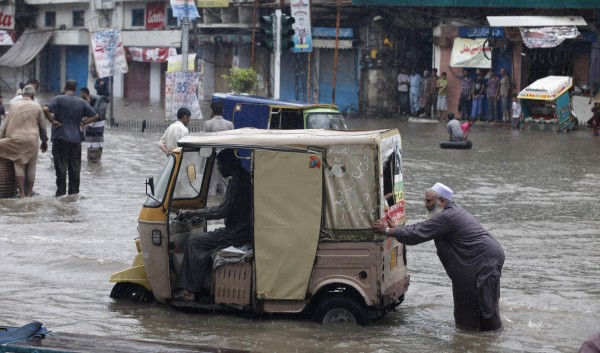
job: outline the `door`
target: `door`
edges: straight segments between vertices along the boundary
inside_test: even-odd
[[[317,153],[261,151],[254,151],[254,245],[256,280],[256,294],[258,299],[289,300],[304,300],[306,294],[317,250],[321,221],[322,199],[322,155]]]
[[[89,57],[88,50],[88,46],[67,46],[66,49],[66,79],[71,79],[76,81],[78,90],[83,87],[87,87],[88,79]]]
[[[150,94],[150,63],[132,61],[128,61],[128,72],[124,76],[124,85],[125,93],[124,91],[125,98],[137,100],[144,100],[149,98]]]

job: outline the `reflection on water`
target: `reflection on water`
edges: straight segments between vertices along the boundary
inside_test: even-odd
[[[433,242],[408,248],[408,262],[412,282],[403,305],[376,324],[366,328],[344,325],[321,326],[296,316],[222,315],[176,310],[164,305],[113,302],[108,296],[112,287],[108,280],[109,275],[129,266],[135,251],[136,221],[145,196],[144,179],[159,172],[165,158],[156,145],[161,134],[138,134],[108,130],[101,163],[93,165],[83,162],[80,195],[55,198],[54,173],[50,153],[40,154],[35,191],[41,194],[31,199],[0,199],[0,241],[2,252],[0,300],[1,324],[20,325],[36,319],[55,331],[188,342],[220,347],[270,352],[415,352],[566,352],[576,351],[585,338],[600,328],[600,280],[598,275],[597,244],[600,234],[598,187],[600,183],[600,166],[597,159],[600,143],[586,130],[566,134],[532,131],[514,131],[507,127],[475,126],[470,136],[475,148],[465,151],[439,149],[438,142],[446,137],[445,124],[421,124],[388,120],[350,120],[350,126],[356,128],[398,127],[402,133],[407,212],[411,222],[424,219],[423,191],[439,180],[454,188],[455,200],[472,212],[499,240],[505,249],[506,259],[502,280],[501,313],[505,327],[503,331],[483,334],[454,328],[451,285],[436,255]]]

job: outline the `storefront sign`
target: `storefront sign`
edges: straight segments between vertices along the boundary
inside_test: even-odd
[[[0,9],[0,29],[14,29],[14,7],[12,6],[1,6]]]
[[[166,72],[165,91],[165,112],[167,121],[176,120],[177,118],[177,112],[179,108],[184,107],[188,108],[190,110],[192,119],[203,119],[202,114],[197,96],[197,91],[199,84],[203,78],[203,74],[200,72]]]
[[[229,0],[197,0],[197,7],[202,8],[225,8],[229,7]]]
[[[559,26],[557,27],[539,27],[535,28],[527,27],[521,27],[520,30],[523,41],[527,48],[553,48],[558,46],[566,39],[570,39],[577,38],[580,34],[576,26]]]
[[[491,48],[487,44],[484,48],[485,38],[477,39],[455,38],[451,54],[450,65],[454,67],[485,68],[491,68],[492,64],[492,55]]]
[[[183,18],[194,19],[200,17],[196,5],[195,0],[170,0],[171,8],[172,8],[173,16],[180,19]]]
[[[176,55],[172,56],[168,56],[168,67],[167,72],[175,72],[182,71],[182,55]],[[194,64],[196,56],[195,52],[194,54],[188,54],[188,71],[194,71]]]
[[[165,10],[164,3],[148,3],[146,6],[146,29],[153,30],[160,29],[164,29],[165,25]]]
[[[94,32],[90,32],[90,38],[96,70],[99,77],[108,77],[120,73],[127,73],[128,69],[125,52],[122,41],[121,31],[118,27]]]
[[[333,27],[313,27],[312,30],[312,34],[314,38],[326,38],[330,39],[332,38],[336,38],[337,29]],[[343,28],[339,28],[339,39],[353,39],[354,37],[352,28],[347,28],[341,27]]]
[[[487,37],[501,38],[505,36],[503,28],[495,27],[459,27],[459,37],[468,38],[489,38]]]
[[[293,49],[293,53],[312,52],[312,39],[311,30],[310,7],[308,2],[305,3],[304,0],[290,0],[291,16],[296,20],[292,27],[295,32],[293,39],[295,45]]]
[[[171,56],[177,55],[177,52],[175,48],[148,48],[128,47],[127,51],[129,55],[128,58],[134,61],[143,62],[167,62],[168,58]]]

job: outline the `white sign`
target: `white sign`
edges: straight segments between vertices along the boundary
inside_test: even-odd
[[[485,68],[492,68],[492,52],[488,44],[484,48],[485,38],[472,39],[460,38],[455,38],[451,54],[450,65],[454,67]]]
[[[199,102],[197,97],[197,93],[200,81],[203,79],[201,72],[166,72],[165,93],[165,112],[167,121],[177,119],[177,112],[179,108],[184,107],[188,108],[192,114],[191,119],[201,119],[203,118]]]
[[[98,74],[98,77],[107,77],[122,73],[127,73],[128,69],[124,46],[122,40],[121,31],[118,27],[94,32],[90,32],[90,38],[96,70]]]

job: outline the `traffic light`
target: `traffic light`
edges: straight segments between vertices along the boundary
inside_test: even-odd
[[[295,44],[293,40],[293,36],[295,35],[295,30],[291,27],[295,22],[295,18],[284,14],[282,14],[281,19],[281,50],[286,51],[294,48]]]
[[[275,47],[274,36],[274,31],[275,17],[274,13],[269,15],[264,15],[259,18],[261,28],[259,38],[260,45],[267,49],[270,52],[274,52]]]

